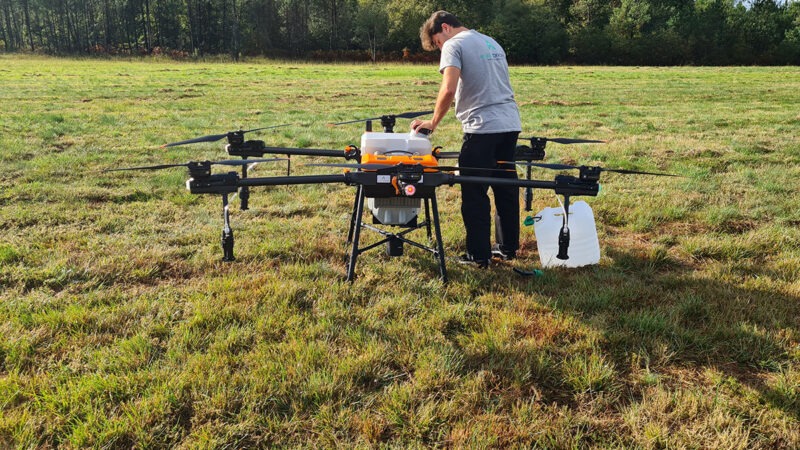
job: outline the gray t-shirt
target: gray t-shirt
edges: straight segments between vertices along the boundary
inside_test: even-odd
[[[446,41],[442,47],[439,71],[443,73],[446,67],[455,67],[461,70],[460,78],[455,96],[456,108],[456,116],[462,123],[464,133],[485,134],[521,131],[521,126],[519,112],[511,86],[505,52],[495,40],[474,30],[467,30],[459,33]]]

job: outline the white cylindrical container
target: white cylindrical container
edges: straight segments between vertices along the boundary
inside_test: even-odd
[[[391,197],[387,198],[367,198],[367,206],[371,211],[376,219],[382,224],[387,225],[406,225],[416,218],[420,210],[421,203],[421,199],[417,198],[401,197]]]
[[[535,218],[534,229],[542,268],[555,267],[565,267],[572,268],[599,263],[600,257],[599,243],[593,213],[589,205],[582,200],[570,205],[570,215],[568,225],[570,233],[570,241],[568,249],[569,260],[562,260],[557,258],[559,233],[563,225],[563,209],[559,207],[546,208],[539,212]]]

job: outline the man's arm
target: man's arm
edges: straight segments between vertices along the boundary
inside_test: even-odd
[[[417,120],[412,121],[411,126],[412,130],[416,131],[420,128],[426,128],[433,131],[444,118],[449,110],[455,96],[461,71],[458,67],[449,66],[444,69],[442,82],[438,93],[432,120],[421,121]]]

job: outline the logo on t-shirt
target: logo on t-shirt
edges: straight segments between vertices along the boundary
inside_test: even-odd
[[[497,47],[488,39],[483,39],[490,53],[481,54],[480,57],[483,60],[491,60],[502,59],[504,56],[502,52],[498,51]]]

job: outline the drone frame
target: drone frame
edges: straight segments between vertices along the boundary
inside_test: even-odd
[[[554,190],[556,194],[564,196],[568,214],[570,196],[596,196],[599,191],[597,177],[580,178],[567,175],[556,175],[554,181],[546,181],[457,175],[440,171],[435,168],[418,164],[400,163],[375,170],[362,170],[333,175],[307,175],[253,178],[241,178],[235,171],[224,174],[206,174],[190,178],[187,182],[188,189],[195,194],[217,194],[223,196],[223,212],[224,222],[222,244],[225,262],[234,260],[233,249],[233,236],[228,213],[228,196],[242,186],[254,187],[260,186],[341,183],[357,187],[349,226],[347,242],[350,246],[347,263],[347,281],[354,281],[356,264],[359,255],[382,244],[386,244],[391,257],[392,248],[402,241],[429,252],[437,258],[441,279],[447,283],[446,262],[436,198],[436,188],[443,185],[466,184],[489,184]],[[393,197],[402,196],[422,199],[425,203],[426,216],[424,222],[408,225],[409,229],[399,233],[391,233],[362,222],[365,198]],[[427,246],[406,237],[408,233],[422,227],[426,228],[430,240],[432,230],[435,235],[433,246]],[[377,232],[383,236],[382,240],[360,248],[361,228]],[[560,255],[567,257],[569,238],[568,229],[559,238]]]
[[[534,162],[544,160],[547,141],[563,144],[584,143],[601,143],[605,141],[578,139],[529,137],[530,146],[518,145],[515,154],[516,164],[527,166],[526,179],[465,176],[442,172],[454,168],[438,165],[438,158],[454,158],[458,153],[441,151],[441,147],[435,147],[426,163],[406,157],[389,158],[389,163],[370,164],[373,155],[367,155],[366,164],[357,164],[357,171],[334,175],[311,175],[291,176],[291,155],[330,157],[339,157],[364,163],[361,152],[354,144],[342,150],[316,149],[266,146],[262,140],[244,140],[244,133],[286,126],[277,126],[235,131],[222,134],[205,136],[162,146],[167,147],[202,142],[211,142],[227,137],[226,151],[229,155],[242,157],[241,165],[241,176],[235,172],[212,174],[209,166],[214,162],[188,163],[190,178],[185,184],[192,194],[216,194],[222,196],[223,224],[221,243],[224,261],[234,261],[234,239],[229,210],[229,194],[239,193],[241,210],[248,210],[249,187],[284,185],[343,183],[357,187],[346,242],[350,247],[347,260],[347,281],[354,281],[358,256],[385,243],[388,256],[401,256],[403,244],[408,244],[433,254],[437,260],[442,281],[447,282],[446,264],[435,189],[441,185],[468,184],[504,185],[525,188],[525,211],[531,211],[532,189],[549,189],[564,197],[565,218],[559,238],[559,259],[568,259],[569,234],[568,217],[571,196],[596,196],[599,191],[599,174],[602,168],[582,166],[573,168],[580,169],[580,176],[556,175],[554,181],[532,180],[532,166],[548,167]],[[365,198],[385,198],[408,197],[424,200],[425,219],[418,223],[416,215],[409,223],[401,225],[389,224],[406,228],[400,232],[390,232],[373,225],[381,224],[375,217],[372,226],[363,221]],[[266,154],[287,156],[287,176],[248,178],[248,158],[261,158]],[[414,118],[434,111],[419,111],[334,123],[330,125],[366,122],[366,132],[372,131],[372,120],[380,120],[384,132],[393,133],[396,118]],[[382,239],[361,248],[360,243],[362,228],[381,234]],[[422,227],[426,229],[429,246],[412,240],[406,235]],[[251,160],[256,163],[268,160]]]

